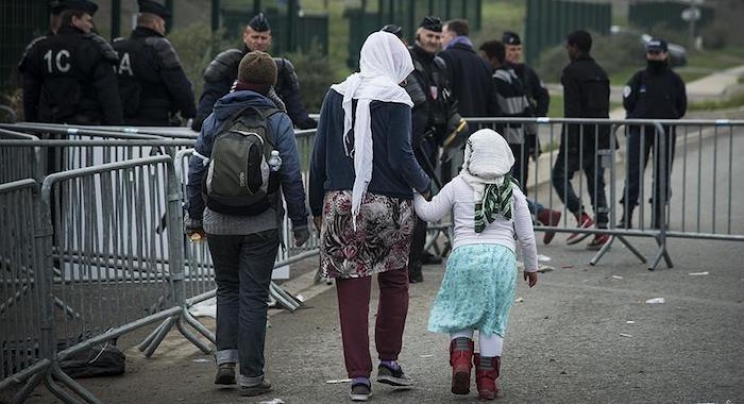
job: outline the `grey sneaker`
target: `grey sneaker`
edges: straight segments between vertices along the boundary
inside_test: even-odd
[[[368,400],[372,394],[371,390],[371,386],[364,383],[357,383],[352,385],[350,395],[352,401],[357,402],[368,401]]]
[[[393,369],[383,363],[378,366],[377,382],[397,387],[408,387],[413,385],[413,381],[403,372],[402,368]]]
[[[240,395],[248,397],[261,395],[270,392],[272,389],[272,385],[268,380],[264,379],[260,384],[253,386],[240,386]]]
[[[217,385],[236,385],[236,371],[235,373],[236,365],[233,363],[224,363],[220,365],[219,364],[214,383]]]

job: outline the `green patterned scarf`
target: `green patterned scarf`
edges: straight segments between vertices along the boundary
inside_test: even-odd
[[[512,204],[511,204],[513,193],[512,186],[519,186],[517,182],[512,178],[510,174],[505,174],[502,185],[492,184],[485,184],[483,199],[475,203],[475,232],[480,233],[484,230],[486,226],[494,221],[497,216],[501,215],[507,220],[511,220],[512,216]]]

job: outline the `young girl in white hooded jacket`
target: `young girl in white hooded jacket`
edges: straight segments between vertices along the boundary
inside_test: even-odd
[[[452,371],[451,391],[455,394],[470,394],[472,365],[476,368],[476,384],[480,400],[493,400],[499,392],[496,380],[499,376],[503,342],[510,310],[513,303],[518,270],[516,260],[517,242],[522,253],[525,267],[524,278],[532,288],[537,282],[537,252],[531,217],[524,194],[509,173],[514,162],[514,157],[505,139],[494,130],[484,129],[472,134],[467,141],[461,173],[449,183],[429,202],[418,193],[413,197],[416,214],[425,221],[437,221],[452,211],[454,220],[454,241],[453,250],[448,258],[443,280],[430,313],[428,329],[434,332],[449,333],[451,340],[449,348]],[[479,353],[474,353],[474,331],[478,329]]]

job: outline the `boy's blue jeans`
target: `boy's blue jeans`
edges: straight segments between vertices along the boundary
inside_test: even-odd
[[[264,353],[270,284],[275,260],[280,242],[278,229],[247,235],[207,235],[209,249],[214,263],[217,292],[216,360],[218,365],[225,363],[239,363],[239,376],[238,383],[242,386],[253,386],[261,383],[264,377]]]

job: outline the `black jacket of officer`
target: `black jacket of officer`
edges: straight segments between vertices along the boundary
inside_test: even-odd
[[[23,77],[23,97],[25,120],[32,122],[67,123],[76,124],[102,124],[117,125],[123,123],[121,102],[119,98],[118,85],[114,68],[118,62],[118,56],[111,46],[101,37],[88,31],[92,28],[91,16],[98,7],[87,1],[70,2],[75,5],[82,4],[79,9],[67,9],[62,14],[62,24],[56,35],[37,38],[24,55],[18,67]],[[80,24],[83,28],[75,26],[73,22]]]
[[[412,145],[422,167],[432,176],[437,162],[437,152],[449,133],[453,132],[460,119],[457,109],[457,105],[451,93],[447,80],[447,68],[443,59],[428,51],[421,46],[418,36],[425,30],[441,32],[441,22],[437,19],[426,17],[422,23],[415,43],[409,49],[414,66],[414,70],[407,80],[405,87],[414,104],[412,111]]]
[[[211,113],[215,102],[230,91],[237,77],[238,66],[243,56],[251,51],[247,45],[242,49],[230,49],[222,52],[205,68],[203,92],[200,98],[196,118],[191,128],[199,131],[204,120]],[[317,123],[314,119],[310,118],[301,101],[299,80],[291,62],[284,58],[274,58],[278,71],[277,82],[274,89],[286,108],[286,111],[295,126],[301,129],[308,129],[317,127]],[[256,31],[261,32],[271,31],[266,17],[260,14],[250,21],[248,25]]]
[[[478,56],[467,36],[469,32],[469,28],[458,20],[447,22],[447,28],[458,36],[438,55],[447,63],[448,81],[454,97],[458,103],[458,112],[465,117],[487,117],[500,116],[491,77],[491,67],[482,59]]]
[[[120,38],[114,41],[113,46],[120,58],[118,69],[119,87],[126,124],[146,126],[168,126],[171,122],[171,115],[180,112],[181,118],[187,119],[196,117],[196,109],[192,85],[186,76],[179,59],[172,45],[160,32],[147,26],[164,27],[165,21],[170,15],[169,11],[157,2],[139,0],[140,14],[137,27],[128,38]]]
[[[627,119],[644,119],[648,118],[667,119],[679,119],[685,115],[687,106],[686,88],[684,82],[678,74],[671,69],[666,61],[655,63],[649,62],[646,68],[635,73],[628,82],[624,93],[623,105],[627,112]]]

